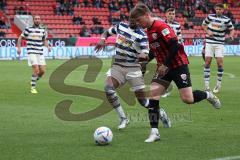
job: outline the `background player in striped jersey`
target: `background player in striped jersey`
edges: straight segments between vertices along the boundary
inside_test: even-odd
[[[218,98],[208,91],[204,91],[198,90],[192,91],[192,88],[190,74],[188,67],[189,61],[184,49],[183,45],[178,43],[177,37],[172,28],[164,22],[160,20],[156,20],[155,18],[151,16],[151,13],[148,7],[144,4],[141,3],[136,5],[130,13],[130,18],[136,20],[137,24],[143,28],[147,28],[147,34],[149,42],[150,50],[154,52],[157,63],[157,67],[155,76],[154,76],[150,87],[151,93],[151,97],[149,101],[149,117],[151,128],[151,132],[149,137],[144,142],[152,142],[156,141],[160,139],[160,135],[158,129],[159,113],[159,105],[160,95],[162,95],[171,82],[174,81],[178,88],[182,101],[188,104],[196,103],[206,99],[216,108],[220,108],[221,104]]]
[[[20,56],[21,52],[21,47],[22,39],[26,39],[27,43],[28,63],[29,66],[32,66],[33,73],[31,79],[31,93],[35,93],[34,94],[38,93],[36,89],[36,82],[44,75],[46,68],[46,64],[43,51],[43,47],[45,46],[49,49],[47,50],[50,51],[50,48],[48,44],[47,36],[47,32],[45,28],[40,25],[41,21],[40,16],[37,15],[33,17],[33,26],[27,27],[22,33],[18,39],[18,44],[17,42],[18,48],[17,52]]]
[[[105,42],[106,38],[114,34],[118,35],[117,36],[116,41],[116,53],[113,64],[111,68],[107,73],[107,77],[106,81],[105,90],[107,98],[116,111],[120,119],[120,124],[117,129],[121,129],[125,128],[129,121],[127,118],[121,105],[118,97],[116,93],[116,89],[128,82],[131,86],[138,100],[141,105],[147,108],[149,104],[149,100],[145,97],[144,90],[145,86],[140,64],[139,63],[139,59],[146,60],[148,56],[149,49],[147,36],[143,29],[139,27],[136,27],[134,22],[130,21],[131,23],[129,24],[122,22],[113,27],[111,27],[107,30],[101,35],[101,39],[95,48],[96,52],[100,51],[105,46]],[[165,111],[161,108],[160,116],[163,123],[165,127],[171,127],[170,120],[169,120]]]
[[[166,18],[165,22],[172,28],[177,36],[178,40],[178,41],[181,45],[183,42],[183,40],[181,32],[181,26],[175,19],[175,8],[168,8],[165,13]]]
[[[230,37],[233,41],[234,32],[234,28],[230,19],[230,18],[227,17],[223,15],[224,9],[224,8],[223,4],[216,4],[214,8],[216,12],[216,14],[209,14],[207,18],[203,21],[202,27],[206,32],[206,38],[205,57],[204,78],[205,84],[205,88],[206,90],[210,90],[210,84],[209,86],[210,78],[210,67],[212,59],[215,55],[216,59],[218,68],[217,77],[217,83],[213,90],[214,93],[218,93],[221,87],[221,83],[223,74],[223,54],[224,48],[225,34],[227,30],[230,30]]]
[[[175,8],[168,8],[165,13],[166,18],[165,22],[173,29],[178,38],[178,42],[181,44],[183,44],[183,40],[181,32],[181,25],[177,22],[175,20]],[[171,82],[169,86],[167,89],[165,94],[163,95],[162,96],[162,97],[166,97],[170,95],[173,88],[173,86]]]

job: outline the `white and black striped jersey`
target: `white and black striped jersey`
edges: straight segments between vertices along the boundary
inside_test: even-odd
[[[38,54],[42,55],[43,53],[44,42],[47,37],[47,32],[45,28],[38,26],[40,27],[31,26],[31,27],[24,28],[26,29],[22,32],[21,36],[25,38],[27,41],[27,53],[30,54]]]
[[[227,29],[230,30],[234,29],[234,27],[230,19],[230,18],[227,17],[223,15],[222,16],[218,16],[215,14],[209,14],[207,18],[203,21],[203,25],[207,25],[208,27],[207,29],[213,32],[213,36],[211,37],[210,38],[207,34],[206,37],[206,43],[219,44],[224,44],[225,40],[225,34]]]
[[[115,61],[114,63],[120,64],[124,66],[139,66],[137,55],[141,53],[149,54],[149,45],[147,36],[143,29],[139,27],[132,29],[128,26],[130,25],[121,21],[120,23],[113,27],[109,28],[108,33],[111,35],[115,34],[117,35],[116,40],[116,50]]]
[[[181,26],[178,22],[174,21],[171,23],[166,20],[165,21],[174,31],[178,38],[179,42],[180,42],[184,41],[182,39],[181,29]]]

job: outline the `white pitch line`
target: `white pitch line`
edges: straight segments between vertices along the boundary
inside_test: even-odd
[[[225,157],[213,159],[210,160],[240,160],[240,155],[238,156]]]
[[[231,79],[237,78],[236,77],[234,74],[225,72],[224,71],[223,76],[226,75]],[[197,75],[191,74],[191,76],[193,76],[198,77],[202,75]],[[214,75],[214,73],[211,74]]]
[[[230,79],[231,78],[233,78],[237,77],[233,74],[224,72],[224,74],[228,75]]]

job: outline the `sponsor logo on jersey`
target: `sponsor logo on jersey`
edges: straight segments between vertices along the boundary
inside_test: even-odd
[[[170,32],[168,28],[166,28],[163,30],[162,31],[163,36],[168,36],[166,35],[170,34]]]

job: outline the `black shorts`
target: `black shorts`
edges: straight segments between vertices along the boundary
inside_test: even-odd
[[[190,73],[188,67],[188,65],[184,65],[182,66],[177,68],[171,69],[168,71],[166,75],[162,76],[160,76],[156,73],[152,80],[152,82],[155,82],[160,84],[166,87],[166,89],[173,80],[178,88],[179,89],[183,88],[190,87],[192,86],[191,82]]]

